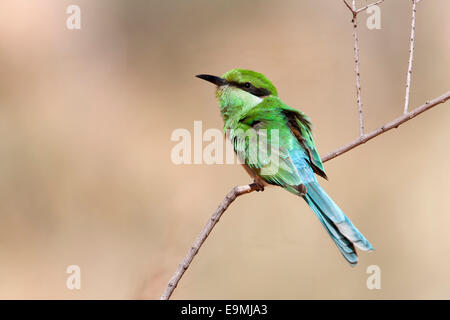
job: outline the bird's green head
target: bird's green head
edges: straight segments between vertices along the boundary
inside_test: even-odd
[[[248,111],[262,102],[264,98],[271,96],[277,96],[277,91],[274,85],[262,74],[250,70],[240,69],[234,69],[219,77],[205,74],[197,75],[197,77],[217,85],[216,97],[218,98],[222,115],[225,121],[225,126],[229,127],[229,122],[237,119]]]
[[[277,96],[277,91],[275,87],[269,79],[264,75],[260,73],[254,71],[242,69],[232,69],[224,74],[222,77],[219,77],[205,74],[197,75],[197,77],[205,80],[217,85],[220,94],[220,89],[226,86],[242,90],[247,92],[255,96],[260,97],[271,96],[269,95]]]
[[[233,69],[224,74],[222,77],[224,79],[229,83],[257,96],[261,97],[270,95],[277,96],[277,91],[275,87],[269,79],[264,75],[260,73],[254,71],[242,69]]]

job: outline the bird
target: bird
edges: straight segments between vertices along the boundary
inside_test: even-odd
[[[373,247],[369,242],[319,184],[316,175],[328,180],[313,138],[311,121],[304,113],[285,104],[278,96],[277,89],[265,75],[251,70],[237,68],[229,71],[220,77],[208,74],[200,74],[195,76],[216,85],[216,97],[219,103],[221,115],[224,121],[224,128],[242,165],[253,180],[257,191],[264,191],[264,187],[272,185],[278,186],[304,199],[315,214],[348,263],[352,266],[356,265],[358,261],[358,255],[355,246],[364,251],[372,251]]]

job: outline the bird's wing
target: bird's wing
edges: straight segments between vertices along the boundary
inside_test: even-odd
[[[274,108],[263,108],[255,107],[241,118],[230,131],[230,138],[237,154],[241,162],[246,164],[248,168],[269,183],[285,187],[302,185],[302,182],[296,167],[291,157],[290,151],[297,142],[286,123],[285,119],[279,111]]]
[[[311,126],[307,117],[300,112],[285,105],[277,97],[269,97],[242,116],[230,132],[230,137],[241,161],[246,163],[248,167],[269,183],[285,187],[298,186],[305,182],[306,177],[303,173],[302,167],[308,167],[308,171],[312,169],[321,176],[326,177],[311,134]],[[261,154],[261,142],[269,141],[269,149]]]
[[[281,108],[283,109],[283,113],[287,119],[287,124],[304,150],[308,153],[308,161],[315,173],[324,178],[328,179],[325,172],[320,156],[315,145],[312,133],[312,127],[311,123],[306,115],[301,112],[286,105],[282,103]]]
[[[286,105],[278,97],[267,97],[264,101],[241,117],[240,124],[255,128],[263,128],[269,131],[274,128],[279,129],[280,135],[280,149],[285,151],[285,156],[290,152],[290,159],[295,158],[296,160],[303,159],[309,164],[315,173],[327,179],[320,156],[316,148],[312,134],[312,126],[307,116],[301,112]]]

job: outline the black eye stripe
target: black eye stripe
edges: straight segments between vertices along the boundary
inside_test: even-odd
[[[248,91],[247,89],[248,92],[252,93],[252,94],[260,97],[267,96],[271,95],[271,92],[269,90],[262,88],[251,87]]]
[[[267,96],[271,95],[271,92],[268,90],[264,88],[258,88],[247,82],[246,83],[230,82],[230,84],[241,89],[246,91],[256,96],[260,97]]]

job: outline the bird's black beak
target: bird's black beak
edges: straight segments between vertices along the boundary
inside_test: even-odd
[[[205,80],[214,84],[218,86],[222,86],[227,84],[227,81],[224,79],[216,76],[204,74],[196,75],[198,78]]]

